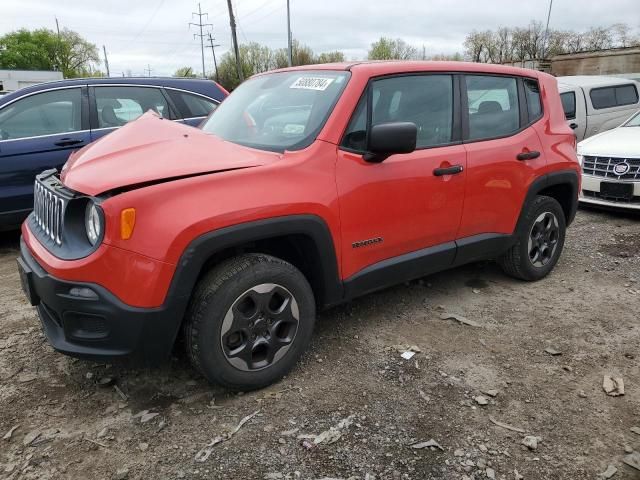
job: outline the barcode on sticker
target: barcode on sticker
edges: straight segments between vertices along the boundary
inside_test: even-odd
[[[323,91],[327,89],[328,87],[334,80],[333,78],[311,77],[299,77],[289,88],[296,89],[307,89],[312,90]]]

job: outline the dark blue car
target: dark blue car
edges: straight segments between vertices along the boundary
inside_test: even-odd
[[[0,229],[12,228],[20,224],[33,207],[33,185],[36,174],[51,168],[61,169],[71,152],[126,124],[151,109],[166,118],[196,126],[229,94],[221,87],[211,80],[172,78],[97,78],[57,81],[31,86],[0,97]]]

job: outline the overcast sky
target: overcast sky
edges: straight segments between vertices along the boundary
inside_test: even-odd
[[[370,44],[381,36],[399,37],[420,48],[425,45],[427,54],[462,52],[464,37],[473,29],[492,29],[502,26],[526,26],[531,19],[546,21],[548,0],[291,0],[293,36],[319,53],[334,50],[342,50],[348,59],[363,59]],[[200,42],[192,36],[197,30],[187,24],[198,19],[190,14],[199,8],[195,0],[2,0],[0,11],[0,35],[22,27],[31,28],[46,27],[54,29],[56,15],[62,27],[73,29],[100,47],[106,45],[112,76],[129,71],[135,75],[146,74],[145,70],[149,64],[153,75],[169,75],[182,66],[192,66],[198,73],[201,69]],[[625,22],[634,27],[640,26],[640,0],[555,0],[551,17],[551,28],[585,30],[590,27]],[[233,0],[237,16],[239,42],[257,41],[275,48],[286,46],[286,0]],[[231,42],[226,0],[201,0],[202,12],[209,12],[208,23],[212,23],[217,55],[221,55],[230,48]],[[212,50],[206,49],[205,56],[207,70],[213,70]]]

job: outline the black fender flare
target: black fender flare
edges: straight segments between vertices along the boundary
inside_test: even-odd
[[[180,316],[180,324],[192,293],[202,269],[208,260],[216,253],[251,242],[295,234],[301,234],[312,240],[318,256],[316,264],[320,271],[319,276],[322,286],[322,305],[327,306],[340,303],[343,297],[343,286],[339,276],[337,257],[332,235],[325,221],[317,215],[292,215],[265,219],[238,224],[205,233],[192,240],[181,255],[164,304],[176,302]]]
[[[573,222],[578,208],[578,198],[579,178],[578,173],[574,170],[561,170],[546,174],[534,180],[530,185],[523,203],[519,219],[516,225],[515,234],[521,231],[525,208],[532,202],[539,193],[550,187],[558,185],[566,185],[570,186],[572,192],[571,197],[571,204],[566,219],[567,227]]]

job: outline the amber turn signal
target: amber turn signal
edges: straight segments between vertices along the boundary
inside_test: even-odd
[[[121,239],[125,240],[129,239],[132,235],[134,229],[136,217],[136,212],[134,208],[126,208],[121,211]]]

